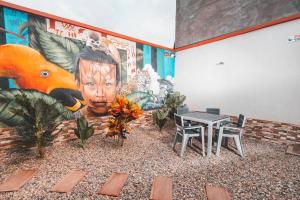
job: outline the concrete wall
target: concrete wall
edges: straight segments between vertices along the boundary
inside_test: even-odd
[[[274,20],[280,18],[289,16],[300,12],[300,0],[295,0],[291,1],[285,0],[177,0],[176,11],[176,39],[175,46],[179,47],[201,41],[246,28]]]
[[[295,20],[286,23],[274,26],[231,38],[206,45],[178,52],[176,55],[175,89],[181,92],[187,96],[187,103],[192,109],[203,110],[208,107],[219,107],[224,114],[236,115],[243,112],[247,117],[275,121],[300,124],[300,41],[296,42],[288,42],[288,37],[293,35],[300,34],[300,20]],[[223,65],[217,64],[224,61]]]

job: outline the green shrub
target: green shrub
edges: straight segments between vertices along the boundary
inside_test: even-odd
[[[23,93],[15,96],[14,104],[18,105],[10,110],[13,114],[18,116],[23,119],[18,126],[16,126],[17,133],[20,139],[18,144],[22,145],[22,147],[31,147],[36,146],[37,150],[38,156],[42,158],[45,152],[44,147],[48,146],[54,138],[52,133],[60,122],[64,119],[62,112],[64,112],[64,108],[58,101],[54,100],[50,102],[43,98],[43,97],[32,99],[29,94]]]
[[[186,96],[180,94],[180,92],[174,92],[172,93],[168,93],[165,98],[164,103],[166,108],[168,108],[169,112],[168,116],[169,116],[170,119],[172,119],[174,118],[174,114],[179,106],[182,106],[186,98]]]
[[[81,118],[76,119],[77,128],[73,130],[78,139],[80,139],[80,144],[83,149],[87,140],[94,134],[94,130],[93,125],[89,126],[88,122],[84,116],[79,117]]]
[[[166,123],[168,119],[169,111],[167,108],[161,108],[163,109],[159,109],[152,113],[154,123],[158,126],[160,131],[161,131],[164,126]]]

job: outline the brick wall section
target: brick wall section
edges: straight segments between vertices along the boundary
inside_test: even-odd
[[[250,137],[264,141],[267,141],[279,144],[287,145],[290,144],[300,143],[300,125],[298,125],[287,123],[270,121],[257,119],[247,118],[246,120],[245,131],[245,135],[249,137]],[[231,117],[232,122],[233,121],[237,121],[237,117]]]
[[[53,142],[54,145],[58,145],[66,141],[76,139],[76,137],[73,130],[76,126],[76,122],[73,120],[69,120],[71,121],[65,121],[60,124],[53,133],[53,135],[57,135],[57,136]],[[12,147],[18,140],[18,138],[13,128],[1,128],[0,131],[0,151]],[[94,133],[95,135],[104,133],[108,130],[106,128],[108,124],[107,121],[108,121],[108,117],[100,117],[98,118],[90,118],[88,119],[89,123],[94,125],[95,132]]]
[[[74,132],[73,128],[77,127],[76,126],[76,122],[73,120],[69,120],[71,121],[66,121],[59,125],[55,131],[54,130],[53,135],[57,135],[57,136],[53,142],[55,146],[56,145],[61,144],[61,143],[66,141],[75,139],[77,138]],[[108,118],[110,117],[101,117],[97,118],[89,118],[88,120],[90,125],[93,125],[95,131],[94,133],[95,135],[104,133],[108,130],[106,128],[108,124]]]
[[[246,124],[245,134],[248,136],[259,139],[264,141],[268,141],[280,144],[291,144],[296,143],[300,144],[300,125],[291,124],[287,123],[276,122],[263,120],[253,119],[247,119]]]
[[[285,123],[254,119],[249,118],[246,122],[245,135],[250,137],[265,141],[268,141],[284,145],[297,143],[300,144],[300,125],[291,124]],[[54,145],[58,145],[64,142],[69,140],[76,139],[72,128],[76,127],[75,120],[66,121],[59,125],[53,134],[58,134],[54,141]],[[8,149],[17,142],[17,138],[12,128],[2,128],[0,131],[0,150]],[[89,118],[88,121],[92,124],[94,124],[95,134],[104,134],[106,131],[108,117],[103,117],[101,118]],[[151,112],[145,112],[144,116],[137,120],[132,122],[131,126],[136,128],[139,127],[143,127],[148,125],[152,122]],[[232,117],[232,121],[236,121],[236,117]]]

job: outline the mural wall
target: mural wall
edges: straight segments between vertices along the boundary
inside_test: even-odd
[[[5,102],[5,97],[14,95],[23,90],[35,90],[61,101],[64,106],[76,115],[97,116],[105,115],[117,94],[125,95],[130,99],[135,101],[145,110],[161,107],[163,99],[168,92],[172,91],[173,86],[175,57],[173,52],[111,36],[72,25],[4,7],[0,7],[0,119],[2,119],[2,126],[8,125],[12,126],[18,124],[14,117],[7,119],[8,106]]]

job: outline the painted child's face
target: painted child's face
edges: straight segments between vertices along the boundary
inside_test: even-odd
[[[108,110],[114,101],[116,96],[117,90],[116,69],[116,65],[81,59],[79,63],[80,71],[80,90],[86,103],[86,107],[87,105],[91,111],[97,114],[105,114]]]

